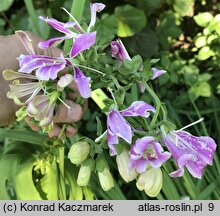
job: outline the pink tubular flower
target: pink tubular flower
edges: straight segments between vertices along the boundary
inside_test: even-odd
[[[210,137],[206,136],[196,137],[185,131],[180,130],[178,131],[170,131],[167,135],[163,127],[161,128],[164,142],[174,158],[178,166],[178,170],[175,171],[170,174],[173,177],[181,177],[184,173],[184,167],[186,167],[191,174],[196,178],[201,178],[203,170],[207,164],[212,165],[213,158],[216,148],[216,144],[214,140]]]
[[[158,168],[166,161],[170,158],[171,154],[168,152],[164,152],[163,148],[162,147],[154,138],[155,137],[148,136],[137,140],[136,141],[132,146],[130,150],[131,156],[130,154],[130,159],[129,168],[131,169],[135,167],[138,173],[140,173],[145,172],[148,164],[149,164],[154,168]]]
[[[119,143],[118,138],[119,136],[127,142],[130,143],[132,142],[132,131],[133,129],[129,124],[123,117],[124,116],[136,116],[149,117],[149,111],[154,112],[155,112],[155,108],[150,105],[142,101],[136,101],[131,104],[131,106],[124,110],[120,111],[114,109],[109,112],[107,118],[107,140],[109,147],[111,151],[111,155],[116,155],[117,153],[114,145]]]

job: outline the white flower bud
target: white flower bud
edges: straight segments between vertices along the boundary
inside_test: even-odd
[[[129,169],[128,166],[130,158],[129,156],[129,152],[127,151],[123,151],[122,153],[116,156],[116,161],[119,172],[121,176],[124,180],[125,182],[129,182],[134,180],[137,176],[137,172],[136,172],[135,168]]]
[[[90,151],[90,146],[87,142],[81,141],[79,142],[78,142],[72,145],[68,154],[68,158],[70,159],[72,163],[77,165],[83,162],[87,157]]]

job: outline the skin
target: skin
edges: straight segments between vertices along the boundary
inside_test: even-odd
[[[16,71],[19,69],[19,64],[16,58],[23,54],[29,54],[24,47],[22,43],[19,38],[15,35],[11,35],[7,36],[0,36],[0,105],[0,126],[6,126],[14,121],[15,121],[15,113],[19,107],[14,104],[13,100],[7,98],[7,93],[9,90],[9,86],[10,82],[4,80],[2,73],[5,69],[10,69]],[[53,120],[55,124],[53,130],[47,134],[51,137],[54,136],[58,136],[60,130],[59,123],[70,123],[79,121],[82,117],[83,113],[83,108],[79,105],[75,103],[71,100],[64,101],[72,108],[68,110],[64,105],[60,105],[56,114]],[[42,50],[37,47],[38,43],[44,40],[30,32],[27,32],[32,41],[34,48],[36,54],[41,55],[60,56],[61,51],[57,48],[51,48],[46,50]],[[66,134],[69,138],[77,133],[77,129],[72,127],[71,125],[67,125]],[[26,117],[25,121],[26,121],[29,126],[34,130],[39,130],[40,128],[36,125],[30,124],[30,117]],[[71,87],[75,88],[75,84],[71,83]],[[72,96],[69,97],[72,99]],[[62,72],[65,73],[65,71]]]

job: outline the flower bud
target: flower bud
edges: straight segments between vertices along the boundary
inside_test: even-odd
[[[84,162],[83,163],[80,168],[77,179],[77,184],[80,186],[87,186],[89,182],[92,170],[93,170],[93,160],[89,159]]]
[[[97,161],[96,167],[98,171],[98,176],[100,183],[101,186],[104,191],[107,191],[114,187],[114,181],[109,169],[108,166],[104,160],[100,159],[101,160]]]
[[[74,78],[73,77],[73,76],[69,74],[65,74],[67,75],[62,76],[58,82],[57,83],[57,87],[58,91],[61,91],[72,82]]]
[[[68,158],[70,159],[72,163],[77,165],[81,163],[86,159],[88,155],[90,150],[90,146],[87,142],[81,141],[79,142],[78,142],[72,145],[68,154]]]
[[[156,197],[157,195],[160,191],[162,187],[163,178],[161,169],[159,168],[150,168],[145,171],[146,172],[141,173],[137,181],[136,185],[139,190],[144,190],[147,195],[151,197]]]
[[[124,151],[126,150],[122,151],[122,153],[116,156],[116,161],[119,172],[121,176],[124,180],[125,182],[129,182],[134,180],[137,176],[137,172],[136,172],[135,168],[129,169],[128,166],[130,158],[129,155],[128,151]]]

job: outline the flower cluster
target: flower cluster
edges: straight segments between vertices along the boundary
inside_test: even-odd
[[[147,89],[156,102],[155,107],[142,100],[133,101],[129,107],[125,108],[122,104],[118,105],[112,91],[110,92],[114,102],[115,103],[105,107],[107,111],[107,116],[106,131],[94,141],[79,141],[72,145],[69,152],[68,157],[72,163],[80,167],[77,180],[78,186],[88,186],[92,170],[96,171],[101,187],[106,191],[111,189],[114,185],[114,180],[107,162],[102,154],[103,146],[96,144],[105,137],[104,142],[108,144],[111,156],[116,156],[116,161],[120,175],[127,183],[136,179],[136,185],[139,190],[144,190],[146,194],[152,197],[156,196],[161,190],[163,180],[162,167],[165,162],[171,158],[175,161],[178,167],[176,171],[169,173],[173,177],[179,177],[183,175],[185,167],[196,178],[201,178],[204,169],[207,164],[212,165],[216,144],[214,140],[208,136],[196,137],[185,131],[186,127],[175,131],[165,126],[164,121],[157,121],[159,115],[161,103],[158,106],[158,100],[146,82],[156,79],[167,72],[152,66],[149,69],[149,74],[142,80],[138,73],[145,72],[145,65],[141,63],[136,77],[135,76],[134,83],[138,84],[142,93]],[[58,104],[62,103],[68,107],[65,101],[67,92],[64,91],[74,82],[81,97],[86,99],[93,95],[90,86],[95,82],[92,77],[87,77],[80,69],[81,65],[76,64],[75,57],[82,56],[82,52],[91,48],[96,42],[96,31],[91,31],[95,25],[97,12],[102,11],[106,5],[99,3],[90,4],[91,16],[91,20],[86,30],[72,17],[73,22],[62,23],[55,19],[41,16],[40,19],[64,35],[59,37],[51,38],[45,41],[41,41],[37,46],[41,49],[48,49],[68,39],[72,39],[72,45],[69,53],[66,57],[62,52],[59,56],[49,56],[36,54],[30,38],[27,33],[20,31],[15,32],[22,42],[29,54],[18,57],[20,68],[17,72],[9,70],[5,70],[3,74],[5,79],[13,81],[7,96],[22,108],[17,113],[19,119],[27,115],[34,118],[38,122],[40,127],[47,127],[52,125],[55,111]],[[129,55],[121,40],[111,42],[112,57],[117,59],[118,67],[123,66],[124,61],[129,62],[133,60]],[[107,74],[106,79],[114,77],[112,74]],[[120,82],[116,80],[116,84],[121,87]],[[200,120],[189,125],[190,126],[201,121]],[[105,82],[112,83],[110,79]],[[110,90],[109,85],[105,90]],[[144,121],[145,126],[141,125]]]
[[[123,179],[127,182],[137,179],[137,189],[145,191],[148,196],[156,196],[159,192],[162,186],[162,174],[160,167],[171,157],[175,160],[179,169],[169,174],[172,177],[181,177],[184,173],[184,167],[186,167],[191,174],[196,178],[201,178],[204,169],[207,164],[211,165],[213,160],[214,153],[216,149],[216,142],[211,138],[206,136],[202,137],[196,137],[183,130],[189,126],[187,126],[177,131],[170,131],[167,134],[163,125],[161,131],[162,136],[160,140],[158,140],[154,137],[148,135],[137,139],[130,148],[129,152],[124,150],[116,156],[116,159],[119,171]],[[136,116],[149,117],[149,111],[154,112],[155,114],[155,109],[151,106],[142,101],[136,101],[128,108],[122,111],[112,110],[108,113],[107,124],[107,130],[108,134],[107,139],[108,144],[111,151],[111,155],[116,155],[117,153],[114,145],[119,143],[118,136],[130,144],[132,143],[132,135],[135,130],[122,116]],[[120,40],[111,42],[112,57],[117,58],[120,63],[126,60],[131,60],[129,55],[122,42]],[[159,70],[153,66],[152,68],[153,76],[149,79],[153,80],[167,72],[164,70]],[[139,82],[142,92],[146,89],[142,82]],[[170,152],[165,151],[160,143],[164,144]],[[201,121],[201,120],[189,125],[190,126]],[[150,132],[146,131],[146,135]]]
[[[70,85],[73,80],[76,84],[77,90],[82,97],[86,99],[91,96],[90,82],[91,78],[90,77],[86,77],[79,67],[71,63],[71,59],[75,57],[82,52],[90,48],[96,41],[96,32],[90,32],[90,29],[94,26],[96,19],[96,13],[104,9],[105,5],[100,3],[95,3],[90,5],[91,13],[91,20],[87,32],[86,32],[73,17],[74,22],[63,23],[52,18],[38,17],[60,32],[65,34],[65,36],[50,39],[40,42],[38,45],[40,49],[47,49],[67,39],[73,39],[73,44],[69,54],[69,58],[65,57],[62,52],[58,57],[36,54],[30,37],[26,32],[21,31],[17,31],[16,34],[30,55],[25,55],[21,54],[18,58],[20,69],[16,72],[9,70],[4,71],[4,78],[7,80],[13,80],[13,82],[10,86],[10,90],[8,93],[8,97],[14,100],[15,103],[20,106],[26,106],[20,109],[28,115],[38,121],[41,127],[49,126],[52,122],[56,106],[59,101],[68,107],[62,99],[62,92],[64,88]],[[68,69],[72,69],[73,74],[67,74]]]

